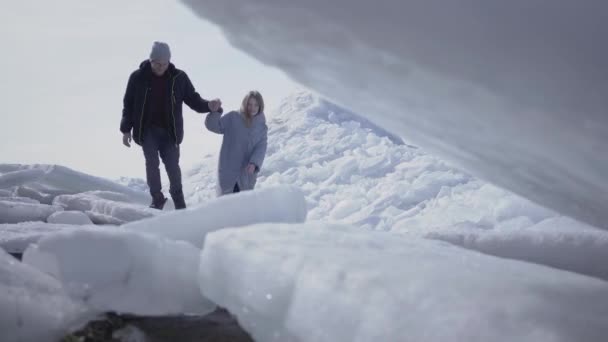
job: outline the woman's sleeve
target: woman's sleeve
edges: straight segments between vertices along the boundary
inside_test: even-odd
[[[205,125],[207,129],[215,133],[219,134],[223,134],[229,125],[229,114],[223,115],[218,112],[214,112],[208,114],[205,119]]]

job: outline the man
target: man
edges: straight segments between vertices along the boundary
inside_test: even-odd
[[[162,210],[167,200],[161,190],[161,180],[159,166],[159,155],[163,162],[170,181],[170,193],[176,209],[184,209],[186,206],[182,189],[181,172],[179,164],[180,151],[179,146],[182,142],[184,132],[183,128],[182,103],[186,103],[191,109],[199,113],[221,112],[221,101],[217,99],[209,101],[203,99],[196,91],[186,73],[178,69],[170,62],[171,56],[170,48],[166,43],[154,42],[149,60],[142,62],[138,70],[134,71],[130,76],[124,98],[124,104],[120,129],[123,134],[123,144],[129,148],[132,140],[142,146],[146,163],[146,171],[147,181],[152,198],[151,208]]]

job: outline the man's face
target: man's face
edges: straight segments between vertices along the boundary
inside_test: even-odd
[[[170,62],[166,61],[151,60],[150,59],[152,72],[157,76],[161,76],[165,73],[168,68]]]

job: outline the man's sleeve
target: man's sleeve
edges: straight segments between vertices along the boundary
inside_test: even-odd
[[[133,112],[133,107],[135,87],[134,74],[130,75],[127,86],[123,100],[123,104],[122,117],[120,125],[120,130],[122,133],[126,133],[130,132],[133,127],[133,123],[134,117]]]
[[[209,101],[204,99],[197,93],[188,76],[184,72],[185,83],[185,87],[184,102],[193,110],[199,113],[206,113],[210,112],[209,105]]]

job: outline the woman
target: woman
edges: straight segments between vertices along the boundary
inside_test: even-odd
[[[206,126],[210,131],[224,135],[220,152],[218,174],[220,195],[248,190],[252,190],[255,186],[258,174],[263,164],[267,148],[267,127],[264,112],[264,102],[261,94],[256,91],[250,91],[243,99],[240,111],[232,111],[223,115],[216,112],[208,114],[205,121]]]

